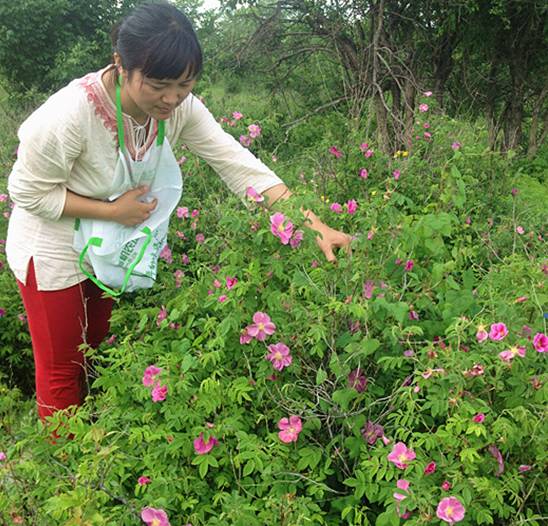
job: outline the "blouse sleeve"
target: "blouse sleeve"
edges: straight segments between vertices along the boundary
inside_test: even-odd
[[[233,193],[243,198],[247,187],[251,186],[260,193],[274,186],[283,182],[277,175],[229,134],[225,132],[202,102],[196,97],[191,94],[185,108],[186,114],[183,119],[182,129],[179,138],[191,151],[206,161],[219,175]]]
[[[75,114],[74,101],[74,94],[58,92],[32,114],[21,126],[18,133],[19,141],[18,156],[8,180],[8,191],[12,200],[20,207],[35,215],[51,220],[58,220],[61,216],[64,208],[67,190],[66,185],[75,160],[83,150],[82,137]]]

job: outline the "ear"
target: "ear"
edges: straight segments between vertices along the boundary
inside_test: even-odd
[[[123,76],[125,78],[123,79],[127,78],[127,73],[124,69],[122,65],[122,63],[120,55],[116,52],[114,52],[113,57],[113,61],[117,69],[119,75]]]

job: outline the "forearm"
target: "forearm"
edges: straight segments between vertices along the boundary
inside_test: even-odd
[[[72,217],[96,219],[111,220],[113,212],[112,203],[105,202],[100,200],[84,197],[67,190],[65,203],[62,216],[67,217]]]
[[[265,198],[265,204],[268,208],[272,208],[277,201],[288,199],[292,194],[285,184],[280,184],[270,188],[262,193]],[[316,227],[323,224],[317,216],[310,210],[300,209],[307,220],[305,225],[317,231]]]

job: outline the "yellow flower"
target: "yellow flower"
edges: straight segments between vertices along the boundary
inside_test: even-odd
[[[403,153],[399,150],[395,152],[393,156],[395,158],[399,157],[399,156]]]
[[[409,152],[407,151],[402,151],[401,154],[403,157],[407,157],[409,154]]]
[[[326,196],[322,195],[320,197],[323,202],[327,203],[331,202],[330,201]]]
[[[374,196],[375,196],[377,192],[378,191],[374,190],[372,192],[371,190],[371,195]]]

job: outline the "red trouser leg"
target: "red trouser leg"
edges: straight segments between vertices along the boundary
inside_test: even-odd
[[[33,261],[31,259],[28,270],[27,284],[18,283],[27,315],[32,342],[35,364],[36,392],[39,416],[43,420],[58,410],[82,403],[85,390],[83,384],[86,364],[84,354],[78,349],[82,342],[96,348],[108,332],[113,300],[109,298],[101,298],[102,291],[89,280],[65,289],[53,291],[37,291]]]

